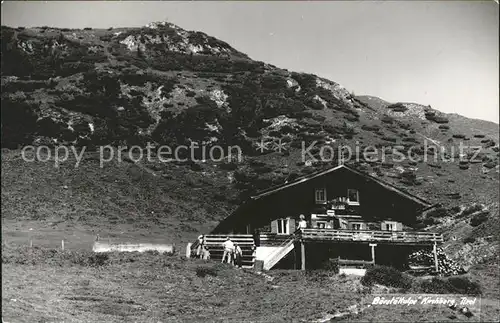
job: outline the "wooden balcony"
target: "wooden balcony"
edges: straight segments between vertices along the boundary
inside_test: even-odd
[[[443,236],[437,233],[420,231],[413,232],[405,231],[385,231],[363,230],[349,230],[327,229],[315,229],[302,229],[297,232],[297,238],[305,241],[326,242],[331,242],[335,241],[342,242],[353,242],[376,243],[398,244],[405,245],[430,245],[443,243]]]

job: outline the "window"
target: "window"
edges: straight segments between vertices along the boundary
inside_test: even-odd
[[[348,198],[348,204],[351,205],[359,205],[359,191],[355,189],[348,189],[348,194],[347,192]]]
[[[316,204],[322,204],[326,203],[326,189],[322,188],[315,190],[315,200]]]
[[[361,230],[362,226],[362,224],[358,223],[353,223],[352,225],[352,229],[355,230]]]
[[[280,234],[289,234],[289,226],[288,224],[289,220],[287,219],[278,219],[277,222],[277,233]]]
[[[398,222],[390,221],[384,221],[382,228],[383,230],[390,231],[398,231]]]
[[[326,228],[326,222],[318,222],[316,223],[318,228],[322,229]]]

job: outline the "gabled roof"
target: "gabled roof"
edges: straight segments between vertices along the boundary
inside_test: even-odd
[[[259,192],[255,195],[250,197],[253,200],[257,200],[261,198],[275,193],[293,186],[299,185],[312,179],[317,178],[322,176],[342,169],[347,170],[374,182],[382,186],[387,189],[392,191],[425,207],[428,208],[432,206],[432,204],[425,200],[404,191],[391,184],[384,181],[375,177],[364,173],[345,165],[340,165],[335,167],[317,172],[298,178],[292,182],[279,185],[270,188]]]

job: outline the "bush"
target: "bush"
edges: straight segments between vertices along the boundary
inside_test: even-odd
[[[423,223],[427,226],[433,225],[437,223],[439,223],[436,219],[431,217],[432,218],[425,218],[423,221]]]
[[[384,285],[390,287],[400,288],[406,290],[410,289],[413,283],[412,277],[401,272],[394,268],[385,266],[375,266],[366,270],[365,274],[361,280],[361,283],[365,286],[372,286],[375,284],[379,284]]]
[[[482,294],[482,290],[480,284],[476,282],[471,281],[469,278],[465,277],[450,277],[449,279],[448,277],[448,281],[460,294],[473,295],[480,295]]]
[[[196,171],[202,171],[203,169],[201,165],[197,163],[194,163],[190,165],[191,170]]]
[[[197,267],[196,268],[196,276],[204,278],[202,277],[210,276],[217,277],[220,273],[221,268],[218,263],[217,265],[213,266],[214,265],[201,265]]]
[[[480,211],[483,210],[483,206],[480,204],[473,204],[467,207],[462,211],[461,216],[465,216],[470,215],[472,214]]]
[[[409,109],[403,104],[401,103],[397,103],[390,105],[386,108],[392,110],[395,112],[405,112]]]
[[[94,255],[93,255],[88,258],[88,264],[89,266],[98,267],[104,266],[109,259],[109,255],[106,253],[98,253]]]
[[[330,271],[336,274],[340,273],[339,272],[339,266],[338,259],[334,258],[336,259],[329,259],[323,263],[322,268],[326,270]]]
[[[447,209],[443,207],[438,207],[431,211],[427,214],[427,217],[438,218],[440,218],[445,217],[450,215]]]
[[[478,226],[484,222],[488,219],[489,211],[484,211],[474,215],[470,220],[470,225],[474,227]]]
[[[463,241],[465,243],[474,243],[476,239],[473,237],[469,237],[471,236],[464,238]]]
[[[236,170],[238,167],[237,163],[231,162],[229,163],[222,163],[220,166],[221,169],[231,171]]]
[[[456,294],[477,295],[481,295],[482,292],[479,284],[475,282],[470,281],[467,277],[451,277],[446,279],[435,277],[429,280],[422,281],[419,286],[420,291],[424,293],[443,294]]]

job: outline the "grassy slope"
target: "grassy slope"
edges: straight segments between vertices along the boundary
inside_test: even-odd
[[[34,245],[53,247],[60,245],[61,239],[65,238],[67,247],[71,249],[89,249],[97,233],[103,238],[110,238],[114,241],[126,241],[176,243],[184,243],[195,238],[200,231],[204,232],[215,226],[220,218],[226,215],[234,205],[231,199],[235,193],[226,190],[228,182],[224,171],[211,167],[204,168],[200,171],[192,171],[189,167],[170,164],[163,164],[160,172],[151,171],[143,166],[138,166],[127,162],[108,164],[101,169],[94,153],[86,154],[79,168],[74,168],[74,161],[69,161],[56,168],[50,163],[32,163],[24,162],[19,151],[4,152],[2,156],[2,239],[8,243],[27,244],[31,238]]]
[[[495,299],[498,292],[498,271],[491,266],[477,267],[478,272],[484,281],[481,312],[474,310],[475,316],[469,319],[443,306],[414,306],[409,309],[404,306],[378,306],[366,307],[372,300],[374,295],[399,292],[394,288],[387,288],[376,285],[370,289],[361,285],[359,278],[332,274],[326,271],[273,271],[266,276],[220,264],[151,253],[140,254],[136,253],[112,254],[104,267],[91,267],[73,263],[85,259],[90,253],[63,253],[24,248],[15,248],[4,246],[2,273],[2,296],[3,318],[8,322],[31,322],[35,320],[77,322],[298,322],[307,322],[341,312],[351,311],[355,308],[363,312],[346,316],[341,320],[368,321],[478,321],[479,315],[483,322],[494,321],[500,312],[500,307]],[[477,276],[471,278],[477,280]],[[455,315],[455,319],[449,317]]]

